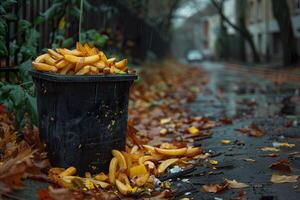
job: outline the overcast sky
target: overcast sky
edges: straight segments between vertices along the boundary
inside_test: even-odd
[[[188,0],[180,7],[179,7],[175,13],[175,17],[176,16],[173,20],[173,24],[175,28],[177,28],[181,26],[187,18],[191,16],[197,12],[205,8],[206,6],[210,1],[211,0]]]

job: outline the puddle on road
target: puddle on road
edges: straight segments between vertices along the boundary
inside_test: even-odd
[[[279,85],[251,74],[244,74],[225,69],[221,64],[203,63],[203,68],[207,71],[209,78],[209,84],[205,91],[199,95],[196,101],[190,107],[191,112],[197,115],[202,115],[214,118],[218,118],[226,116],[230,118],[239,118],[248,116],[255,117],[268,117],[278,115],[286,115],[300,118],[300,84],[287,83]]]

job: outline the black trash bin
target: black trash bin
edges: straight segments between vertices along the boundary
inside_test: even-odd
[[[40,72],[32,70],[31,75],[36,86],[40,136],[47,146],[47,150],[50,161],[53,166],[66,167],[73,166],[77,168],[79,175],[87,171],[94,173],[102,171],[107,172],[110,161],[112,157],[111,152],[112,149],[124,150],[127,130],[128,108],[128,103],[129,89],[135,79],[137,79],[137,75],[95,75],[71,76]]]

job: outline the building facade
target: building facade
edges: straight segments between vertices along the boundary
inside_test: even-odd
[[[273,15],[272,10],[272,0],[248,0],[248,5],[247,22],[247,26],[254,40],[256,48],[260,55],[262,61],[272,62],[276,62],[282,60],[282,51],[280,37],[280,33],[278,25],[276,20]],[[287,0],[289,5],[291,18],[295,37],[296,37],[297,41],[298,52],[300,52],[300,0]],[[246,48],[247,55],[249,55],[250,51],[249,47]]]

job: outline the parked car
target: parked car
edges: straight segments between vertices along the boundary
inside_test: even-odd
[[[198,50],[190,50],[187,54],[187,61],[191,63],[194,62],[199,62],[203,60],[203,58],[204,58],[202,53]]]

